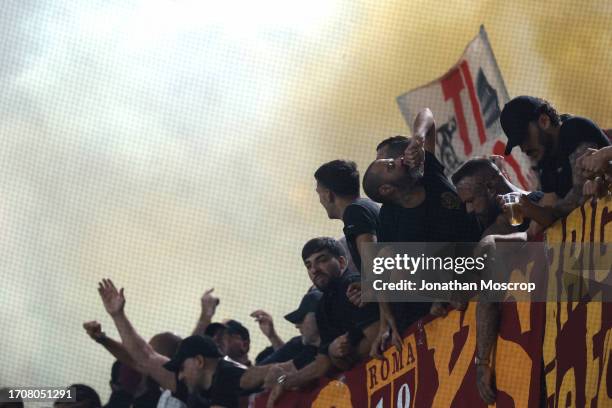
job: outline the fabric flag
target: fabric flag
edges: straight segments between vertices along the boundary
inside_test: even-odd
[[[437,124],[436,147],[436,155],[444,165],[449,176],[467,159],[481,156],[502,155],[507,141],[499,122],[501,109],[510,99],[483,25],[479,33],[469,44],[459,61],[443,76],[428,84],[407,92],[396,99],[407,124],[412,127],[414,119],[419,111],[426,107],[431,109]],[[529,160],[519,149],[515,149],[512,155],[505,158],[503,169],[509,178],[515,185],[530,191],[537,187],[538,182]]]

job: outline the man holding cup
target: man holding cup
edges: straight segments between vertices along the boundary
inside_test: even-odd
[[[538,170],[542,191],[550,194],[551,201],[545,200],[547,207],[541,207],[533,204],[522,196],[518,204],[526,215],[538,222],[542,227],[546,227],[567,214],[582,203],[584,185],[588,178],[577,166],[577,160],[590,149],[599,149],[610,145],[609,139],[599,127],[589,119],[570,115],[559,115],[552,105],[545,100],[529,96],[520,96],[511,100],[504,106],[500,118],[500,123],[508,139],[504,154],[509,155],[514,147],[518,146],[532,161]]]
[[[502,158],[494,156],[490,158],[480,158],[468,160],[455,172],[451,178],[467,211],[475,215],[484,231],[480,242],[475,251],[475,256],[481,256],[486,253],[491,257],[496,249],[496,243],[506,241],[524,241],[528,238],[526,232],[530,223],[529,219],[524,218],[518,203],[522,196],[535,203],[542,199],[543,193],[538,191],[529,193],[512,184],[495,162]],[[499,323],[501,315],[500,304],[480,299],[476,311],[477,320],[476,329],[477,333],[476,370],[476,385],[482,400],[489,404],[494,403],[496,398],[494,383],[494,370],[491,357],[498,333]],[[506,211],[502,213],[502,206]]]

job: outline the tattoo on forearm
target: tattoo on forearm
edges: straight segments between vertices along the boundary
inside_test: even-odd
[[[477,308],[477,355],[481,358],[489,358],[497,337],[500,317],[499,304],[490,302],[483,301],[478,303]]]
[[[583,186],[587,179],[577,168],[576,163],[578,158],[585,154],[589,148],[598,148],[594,143],[581,143],[574,152],[571,153],[568,158],[571,166],[572,174],[572,188],[566,195],[557,202],[554,208],[555,215],[558,217],[562,217],[570,213],[574,209],[581,205]]]

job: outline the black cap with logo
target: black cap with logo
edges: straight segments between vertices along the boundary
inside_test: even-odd
[[[193,335],[182,340],[176,353],[171,360],[164,364],[164,368],[173,372],[178,372],[186,359],[200,355],[207,358],[222,358],[223,356],[219,351],[215,343],[210,337],[206,336]]]
[[[529,96],[519,96],[509,101],[502,110],[500,118],[500,123],[508,139],[508,142],[505,149],[505,155],[509,155],[513,148],[523,143],[527,135],[527,130],[529,122],[537,119],[537,113],[539,108],[546,103],[544,100]]]

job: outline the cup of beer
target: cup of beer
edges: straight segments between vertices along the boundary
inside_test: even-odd
[[[508,207],[510,216],[510,224],[513,226],[517,226],[521,225],[524,221],[523,214],[518,204],[519,204],[521,193],[517,192],[512,192],[502,196],[503,198],[504,204]]]

